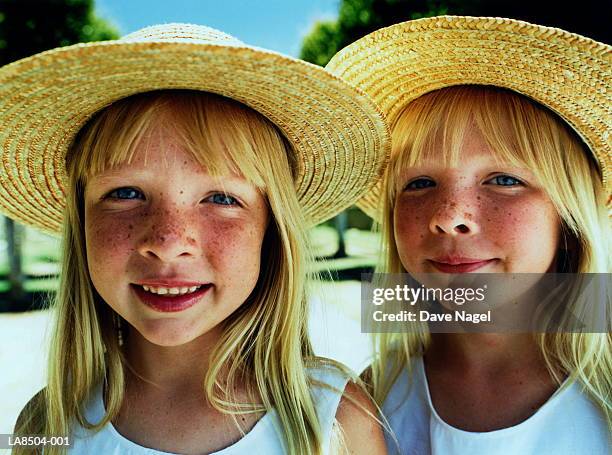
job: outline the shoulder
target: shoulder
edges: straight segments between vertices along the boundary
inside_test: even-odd
[[[359,454],[383,454],[387,453],[378,410],[363,384],[350,369],[339,363],[328,359],[318,358],[315,368],[309,368],[309,375],[315,386],[314,391],[324,433],[329,436],[333,446],[338,445],[345,448],[338,453]]]
[[[46,388],[43,388],[32,397],[26,404],[20,412],[15,425],[14,432],[16,434],[34,433],[32,430],[34,425],[42,423],[44,416],[46,407],[45,404],[45,398]]]
[[[386,454],[386,447],[378,410],[376,406],[364,387],[350,380],[344,389],[344,393],[340,401],[336,415],[336,419],[339,425],[343,442],[348,454]]]
[[[335,410],[342,395],[347,382],[354,378],[355,374],[347,367],[340,363],[333,360],[322,357],[315,357],[310,359],[306,369],[308,380],[315,402],[317,406],[325,406],[330,411]]]

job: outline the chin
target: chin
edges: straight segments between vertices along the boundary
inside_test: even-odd
[[[141,333],[142,336],[150,343],[157,346],[164,347],[174,347],[183,345],[188,343],[193,340],[193,337],[186,336],[186,334],[178,333],[154,333],[156,334]]]
[[[200,328],[190,327],[178,321],[162,320],[148,321],[144,323],[142,329],[138,330],[141,336],[146,339],[149,343],[159,346],[166,347],[172,347],[186,344],[205,334],[208,330]]]
[[[156,346],[168,348],[183,346],[189,343],[192,340],[164,340],[161,342],[156,344]]]

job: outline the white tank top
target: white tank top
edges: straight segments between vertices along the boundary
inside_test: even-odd
[[[582,391],[579,383],[563,384],[537,412],[524,421],[514,426],[489,432],[471,432],[458,429],[444,422],[439,416],[433,406],[428,387],[422,357],[413,359],[412,379],[408,377],[408,369],[404,369],[397,379],[383,405],[382,409],[399,442],[401,455],[532,455],[608,455],[612,454],[610,436],[603,413]],[[389,454],[397,454],[397,446],[390,436],[386,435]]]
[[[80,426],[73,427],[70,454],[80,455],[102,454],[107,455],[176,455],[169,453],[141,446],[122,436],[109,421],[99,432],[95,433]],[[312,378],[328,385],[337,390],[332,390],[322,387],[314,387],[312,392],[315,406],[319,417],[324,443],[323,449],[325,454],[329,453],[329,446],[337,408],[348,379],[345,375],[332,366],[324,366],[316,369],[310,369],[309,373]],[[284,445],[284,441],[278,430],[281,426],[276,412],[272,410],[264,415],[247,434],[234,444],[214,453],[214,455],[251,455],[255,454],[280,455],[287,453]],[[105,411],[102,395],[102,388],[100,384],[96,389],[91,399],[86,405],[84,415],[90,423],[97,423],[103,418]]]

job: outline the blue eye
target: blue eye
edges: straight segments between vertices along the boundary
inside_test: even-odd
[[[510,187],[511,186],[522,185],[521,181],[515,178],[508,175],[499,175],[489,180],[491,182],[496,182],[495,184],[497,185]]]
[[[234,205],[239,205],[238,200],[235,198],[229,195],[222,193],[216,193],[209,197],[208,200],[209,200],[215,204],[231,206]]]
[[[430,187],[434,187],[436,186],[435,182],[429,179],[423,178],[419,178],[409,183],[404,187],[404,190],[418,190]]]
[[[117,199],[128,199],[126,200],[135,199],[139,195],[143,196],[141,192],[133,188],[129,187],[123,187],[114,190],[107,194],[106,198]]]

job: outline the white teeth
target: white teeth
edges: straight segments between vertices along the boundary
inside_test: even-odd
[[[169,288],[159,287],[155,287],[144,285],[141,287],[146,291],[157,294],[162,295],[170,294],[171,295],[181,295],[193,292],[200,288],[200,286],[186,287],[180,287],[182,288],[175,287]]]

